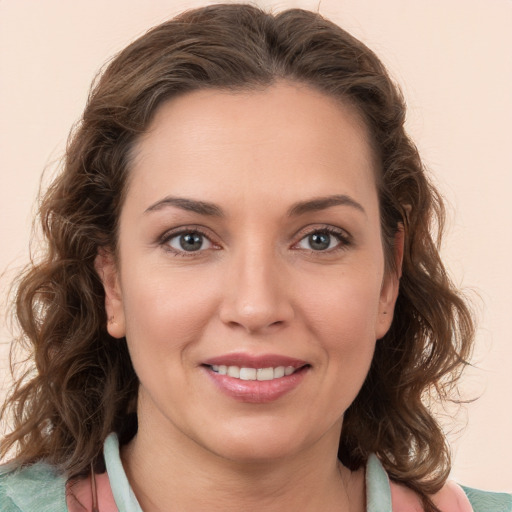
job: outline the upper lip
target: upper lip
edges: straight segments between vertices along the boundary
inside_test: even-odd
[[[284,367],[291,366],[295,368],[299,368],[303,366],[308,365],[307,361],[276,354],[271,354],[253,355],[242,353],[232,353],[211,358],[204,361],[203,364],[211,366],[214,365],[220,365],[244,367],[249,368],[264,368],[284,366]]]

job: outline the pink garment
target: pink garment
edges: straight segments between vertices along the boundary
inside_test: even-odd
[[[434,503],[442,512],[473,512],[473,509],[463,489],[453,481],[448,481],[439,492],[432,497]],[[394,482],[390,482],[392,505],[393,512],[423,512],[421,501],[414,491],[403,485],[398,484]]]
[[[466,495],[460,486],[450,480],[432,499],[438,508],[444,512],[473,512],[472,507]],[[93,512],[93,492],[91,477],[67,483],[67,502],[68,512]],[[393,512],[423,512],[421,502],[416,494],[410,489],[394,482],[390,482]],[[109,480],[107,473],[95,475],[98,504],[97,512],[119,512],[113,497]]]
[[[91,476],[86,477],[88,478],[68,482],[66,488],[66,495],[68,512],[95,512],[93,509],[93,490]],[[97,501],[97,512],[119,512],[115,503],[107,473],[95,474]]]

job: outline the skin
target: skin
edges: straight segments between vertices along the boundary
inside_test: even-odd
[[[117,338],[125,336],[139,381],[139,432],[122,453],[123,463],[140,504],[146,512],[166,510],[171,502],[176,510],[243,510],[364,511],[364,473],[352,473],[338,463],[336,456],[344,412],[356,396],[368,372],[376,342],[389,330],[398,289],[398,275],[385,272],[375,175],[375,164],[365,127],[355,109],[302,85],[280,82],[264,90],[247,92],[197,91],[169,101],[159,108],[149,129],[136,145],[125,202],[121,214],[117,259],[107,252],[98,254],[97,269],[104,282],[110,334]],[[206,359],[236,352],[283,355],[306,361],[309,365],[300,385],[280,398],[265,404],[243,403],[219,391],[202,365]],[[169,196],[212,203],[222,210],[223,216],[206,215],[160,201]],[[295,204],[336,194],[346,196],[353,202],[288,214]],[[204,234],[200,251],[185,252],[176,233],[183,227],[187,233],[199,228]],[[330,245],[325,249],[312,248],[310,234],[323,232]],[[326,227],[341,235],[326,233]]]

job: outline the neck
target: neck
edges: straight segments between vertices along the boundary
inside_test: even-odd
[[[339,428],[327,434],[312,447],[284,458],[268,460],[229,460],[206,449],[172,427],[162,432],[153,425],[149,426],[141,424],[137,435],[122,451],[123,463],[129,480],[140,504],[145,512],[156,512],[174,510],[240,511],[241,505],[246,512],[280,512],[290,510],[336,512],[359,512],[364,510],[364,476],[362,471],[352,473],[340,464],[336,456],[336,449],[339,438]]]

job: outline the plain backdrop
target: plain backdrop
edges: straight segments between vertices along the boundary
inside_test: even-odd
[[[454,452],[453,478],[467,485],[494,490],[512,490],[512,339],[510,328],[512,313],[512,272],[509,265],[512,252],[512,132],[512,4],[511,0],[307,0],[271,1],[261,0],[253,3],[276,10],[295,7],[317,10],[363,40],[381,57],[403,89],[408,103],[408,127],[437,183],[450,205],[448,228],[443,255],[454,280],[468,290],[476,306],[479,325],[474,364],[462,382],[467,397],[481,396],[453,418],[450,410],[443,418]],[[81,114],[90,83],[102,64],[129,42],[153,26],[185,9],[214,2],[177,0],[0,0],[0,292],[3,312],[8,284],[19,267],[28,260],[28,247],[40,176],[44,168],[54,169],[64,147],[68,131]],[[11,385],[7,371],[10,334],[2,320],[0,330],[0,386],[5,390]]]

